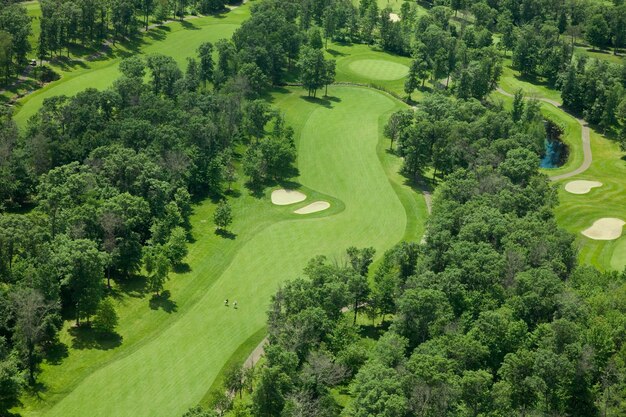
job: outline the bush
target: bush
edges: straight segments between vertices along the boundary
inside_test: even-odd
[[[93,322],[93,327],[98,331],[104,333],[113,333],[118,323],[118,317],[112,299],[108,297],[100,301],[96,312],[96,316]]]

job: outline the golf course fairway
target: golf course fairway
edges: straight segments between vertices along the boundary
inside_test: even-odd
[[[309,259],[317,254],[342,263],[347,246],[374,246],[378,256],[404,238],[415,239],[422,233],[426,213],[423,197],[404,184],[397,172],[399,159],[385,152],[387,144],[381,134],[385,119],[403,105],[377,90],[354,87],[332,87],[329,99],[308,100],[301,89],[281,91],[273,96],[273,104],[285,113],[288,123],[295,128],[298,151],[299,181],[308,199],[298,205],[279,207],[271,203],[268,189],[262,197],[252,197],[245,188],[233,202],[255,199],[254,210],[240,209],[240,217],[233,225],[234,239],[218,238],[206,223],[208,201],[199,205],[192,219],[193,232],[196,242],[191,245],[188,260],[190,272],[172,276],[171,299],[179,304],[179,309],[168,316],[166,325],[124,351],[124,344],[118,349],[124,353],[112,355],[97,366],[91,363],[91,370],[67,392],[59,393],[52,407],[43,407],[26,414],[60,417],[141,417],[177,417],[202,399],[224,365],[239,347],[265,326],[269,301],[281,282],[298,277]],[[291,210],[310,203],[315,198],[333,201],[332,209],[309,215],[292,214]],[[177,298],[185,281],[198,289],[182,303]],[[239,308],[224,307],[225,298],[238,301]],[[203,247],[203,240],[218,242]],[[133,336],[123,334],[124,342]],[[215,267],[221,262],[225,264],[222,269]]]

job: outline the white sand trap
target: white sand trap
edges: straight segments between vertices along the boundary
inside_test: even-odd
[[[390,13],[389,16],[389,20],[392,22],[399,22],[401,20],[399,15],[395,13]]]
[[[622,229],[626,222],[617,218],[601,218],[593,223],[591,227],[581,232],[585,236],[591,239],[598,240],[614,240],[619,238],[622,233]]]
[[[329,208],[331,204],[325,201],[317,201],[310,204],[299,209],[294,211],[294,213],[299,214],[308,214],[317,212],[325,210]]]
[[[271,200],[273,204],[280,205],[288,205],[297,203],[306,200],[306,195],[298,191],[282,189],[278,189],[273,191],[271,195]]]
[[[600,187],[604,184],[597,181],[577,180],[568,182],[565,186],[565,190],[573,194],[585,194],[589,192],[593,188]]]

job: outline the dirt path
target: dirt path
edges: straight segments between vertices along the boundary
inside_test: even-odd
[[[574,170],[560,175],[551,176],[549,180],[556,181],[572,177],[585,172],[590,166],[593,160],[590,139],[590,131],[587,123],[582,119],[573,116],[581,127],[581,136],[583,147],[583,152],[584,158],[582,164]],[[538,97],[537,100],[551,105],[564,111],[561,107],[561,103],[554,100]],[[498,87],[496,91],[508,97],[514,97],[514,95],[509,93]]]
[[[260,359],[264,354],[264,349],[265,345],[269,343],[268,337],[265,337],[253,350],[245,361],[243,365],[243,369],[248,369],[253,367],[257,364]]]

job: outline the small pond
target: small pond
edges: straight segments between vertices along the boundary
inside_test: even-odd
[[[540,162],[540,167],[549,169],[561,167],[567,161],[568,153],[568,148],[566,144],[561,141],[562,129],[554,123],[550,121],[546,121],[546,128],[547,136],[545,143],[544,154]]]

